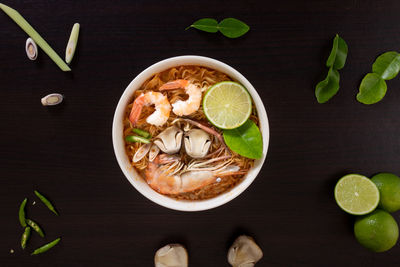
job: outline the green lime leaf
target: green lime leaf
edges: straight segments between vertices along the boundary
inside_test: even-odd
[[[206,32],[216,33],[218,30],[218,24],[217,20],[210,18],[204,18],[198,20],[188,27],[187,26],[186,30],[192,27]]]
[[[193,23],[193,24],[186,28],[186,30],[190,28],[196,28],[196,29],[212,33],[215,33],[219,31],[225,36],[229,38],[237,38],[243,35],[249,31],[250,27],[246,24],[238,19],[232,18],[227,18],[223,20],[219,23],[214,19],[210,18],[203,18],[205,19],[200,19]]]
[[[394,51],[390,51],[383,54],[378,57],[373,64],[372,69],[373,72],[379,75],[382,79],[387,80],[389,80],[395,78],[398,74],[400,70],[400,54]]]
[[[221,33],[225,36],[229,38],[237,38],[243,35],[248,32],[250,28],[248,25],[241,21],[237,19],[233,18],[226,18],[219,23],[218,28]]]
[[[368,73],[362,80],[360,85],[359,92],[357,95],[357,100],[362,103],[365,104],[373,104],[379,102],[385,95],[387,90],[387,86],[386,83],[378,74],[374,73]]]
[[[336,33],[336,35],[333,42],[333,46],[330,54],[327,60],[326,65],[328,67],[332,67],[332,65],[334,69],[339,70],[343,68],[345,64],[348,52],[348,47],[345,41],[340,37]]]
[[[337,93],[339,89],[339,83],[340,77],[338,71],[337,71],[331,67],[325,79],[317,84],[315,90],[315,95],[319,103],[325,103]]]
[[[227,130],[223,130],[223,134],[224,140],[227,146],[233,151],[245,157],[254,159],[258,159],[262,157],[263,147],[262,136],[259,129],[255,123],[251,120],[247,120],[243,125],[235,129]]]

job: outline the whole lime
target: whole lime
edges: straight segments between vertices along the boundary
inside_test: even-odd
[[[379,190],[380,194],[380,198],[379,207],[389,212],[394,212],[400,210],[400,178],[394,174],[388,173],[380,173],[374,176],[370,179],[375,183]]]
[[[359,217],[356,221],[354,227],[354,233],[357,240],[360,244],[369,249],[375,252],[383,252],[388,250],[394,246],[398,240],[399,232],[398,226],[396,222],[392,216],[388,212],[378,209],[369,214],[364,216]]]

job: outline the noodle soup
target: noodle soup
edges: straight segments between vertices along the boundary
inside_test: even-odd
[[[130,102],[126,107],[123,125],[123,135],[125,139],[125,151],[131,164],[152,189],[164,195],[180,200],[201,200],[213,198],[230,190],[241,182],[247,173],[254,165],[254,160],[238,155],[227,147],[221,137],[222,131],[209,123],[204,113],[201,102],[208,88],[217,83],[224,81],[232,81],[231,77],[219,71],[197,65],[182,65],[154,74],[135,91]],[[256,109],[253,103],[252,113],[249,119],[259,126],[259,120]]]

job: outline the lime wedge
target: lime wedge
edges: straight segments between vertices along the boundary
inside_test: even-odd
[[[203,109],[206,116],[211,123],[217,127],[223,129],[234,129],[244,124],[250,116],[252,109],[252,101],[250,96],[246,89],[240,84],[236,82],[226,81],[215,84],[209,88],[204,97],[203,102]]]
[[[341,178],[337,183],[335,187],[334,193],[336,201],[340,208],[349,213],[355,215],[362,215],[367,214],[373,211],[377,206],[379,202],[380,198],[379,191],[376,185],[368,178],[364,176],[357,174],[350,174]]]

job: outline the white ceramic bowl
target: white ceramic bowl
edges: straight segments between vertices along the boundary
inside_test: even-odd
[[[152,201],[162,206],[172,209],[184,211],[196,211],[205,210],[217,207],[226,203],[238,196],[252,183],[261,169],[266,157],[269,141],[269,127],[267,115],[265,108],[259,95],[249,81],[241,74],[230,66],[226,64],[211,58],[199,56],[178,56],[161,61],[149,67],[142,72],[130,83],[121,96],[114,115],[112,130],[112,135],[114,150],[119,165],[128,180],[139,192]],[[154,74],[178,65],[198,65],[208,67],[223,72],[238,82],[245,86],[251,95],[256,107],[260,121],[260,129],[262,133],[263,141],[263,155],[261,159],[255,161],[255,165],[244,178],[241,183],[237,185],[231,190],[211,199],[196,201],[191,201],[177,200],[158,193],[148,186],[144,180],[135,170],[131,165],[125,151],[123,135],[123,121],[126,107],[131,99],[134,92],[149,78]]]

